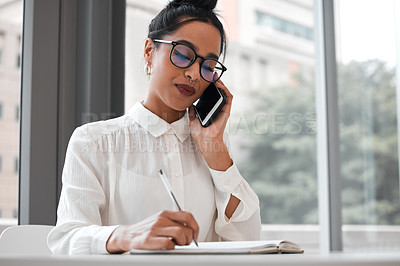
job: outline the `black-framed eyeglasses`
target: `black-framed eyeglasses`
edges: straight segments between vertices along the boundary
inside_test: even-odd
[[[172,46],[170,54],[170,60],[172,64],[179,68],[188,68],[199,58],[202,60],[200,64],[200,74],[203,79],[209,82],[213,83],[219,80],[223,74],[227,69],[224,65],[217,60],[212,58],[205,58],[198,55],[196,53],[193,49],[185,44],[179,42],[162,40],[154,39],[154,42],[162,43],[171,44]]]

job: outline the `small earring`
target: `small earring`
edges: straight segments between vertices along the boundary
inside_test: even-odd
[[[151,67],[147,62],[145,68],[146,75],[150,76],[152,73],[152,68]]]

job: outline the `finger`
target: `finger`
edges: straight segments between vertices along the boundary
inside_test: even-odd
[[[230,91],[225,85],[222,81],[223,80],[219,80],[214,84],[223,91],[227,97],[228,98],[226,99],[231,101],[233,97],[232,93]]]
[[[218,88],[222,90],[226,97],[226,103],[224,107],[222,108],[221,112],[224,112],[228,114],[229,116],[233,99],[233,95],[232,94],[229,90],[224,84],[221,80],[220,80],[215,83],[215,84]]]
[[[180,224],[176,223],[175,224],[177,225],[173,226],[160,228],[157,229],[157,232],[153,232],[158,235],[156,236],[163,237],[170,237],[174,240],[175,240],[176,244],[181,245],[188,245],[192,242],[193,238],[193,230],[190,228]]]
[[[183,225],[184,224],[193,230],[193,234],[196,240],[197,238],[199,228],[198,224],[192,214],[188,212],[184,211],[172,211],[164,210],[166,211],[162,211],[161,216],[163,216],[168,218],[173,221],[177,222]]]
[[[193,231],[193,235],[195,235],[197,236],[199,229],[198,223],[197,222],[192,214],[188,212],[182,211],[178,211],[178,216],[174,216],[175,219],[175,217],[178,218],[174,221],[179,222],[192,229]]]
[[[198,120],[195,114],[195,111],[193,106],[192,105],[189,109],[189,114],[191,133],[192,137],[193,136],[200,132],[199,131],[198,129],[202,127],[201,126],[199,119]]]
[[[189,107],[189,115],[190,121],[191,121],[196,118],[195,109],[194,111],[194,107],[193,105]]]
[[[170,250],[175,248],[175,244],[174,242],[171,238],[167,237],[154,237],[154,236],[146,239],[146,240],[143,244],[139,249],[158,250],[163,250],[165,249]]]
[[[185,233],[185,228],[182,224],[175,223],[175,225],[173,226],[157,228],[153,234],[157,235],[159,237],[168,237],[174,240],[176,244],[181,245],[185,245],[188,241]],[[192,229],[187,228],[186,229],[190,230]]]

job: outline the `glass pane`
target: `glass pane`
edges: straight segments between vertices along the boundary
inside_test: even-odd
[[[313,1],[278,1],[274,0],[260,1],[233,1],[220,1],[222,13],[227,26],[229,42],[225,64],[228,70],[223,78],[224,82],[234,95],[234,102],[228,130],[234,158],[244,176],[259,196],[263,226],[263,237],[267,238],[284,236],[299,242],[309,252],[318,250],[318,209],[316,163],[316,129],[314,73],[315,52],[314,39],[314,9]]]
[[[23,1],[0,0],[0,232],[4,225],[17,224],[18,208],[18,183],[19,134],[19,117],[20,95],[20,64],[19,60],[21,52],[22,19],[23,15]]]
[[[224,23],[228,38],[228,47],[224,65],[229,69],[221,79],[234,95],[234,102],[230,120],[227,129],[234,159],[243,175],[257,193],[260,199],[264,238],[288,238],[299,243],[309,252],[318,251],[318,210],[316,164],[316,128],[314,74],[315,51],[314,42],[314,10],[313,0],[295,0],[291,1],[269,0],[219,0],[217,7]],[[164,5],[166,1],[145,1],[127,0],[126,65],[126,86],[125,105],[127,110],[137,101],[144,98],[147,86],[143,60],[143,46],[149,22]]]
[[[336,0],[335,9],[337,21],[336,25],[340,124],[341,157],[343,234],[344,251],[359,251],[400,250],[400,215],[397,122],[396,87],[396,55],[396,31],[399,35],[399,29],[395,30],[395,0]]]

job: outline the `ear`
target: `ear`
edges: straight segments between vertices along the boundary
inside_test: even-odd
[[[155,45],[151,38],[147,38],[144,45],[144,57],[145,61],[150,63],[154,52],[155,50]]]

